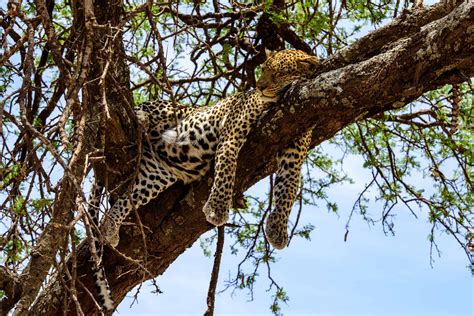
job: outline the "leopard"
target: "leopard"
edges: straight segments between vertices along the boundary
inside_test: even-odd
[[[294,81],[302,79],[309,79],[321,62],[317,57],[299,50],[287,49],[276,52],[265,50],[266,59],[261,66],[261,75],[256,84],[256,88],[249,91],[237,92],[219,101],[214,106],[189,107],[165,100],[155,100],[142,103],[136,111],[136,115],[146,134],[142,143],[142,151],[137,174],[131,190],[118,198],[110,209],[104,216],[101,231],[107,243],[114,248],[119,245],[119,229],[131,210],[145,205],[176,182],[181,181],[187,184],[198,180],[208,173],[214,161],[214,177],[209,196],[202,210],[207,221],[216,226],[224,225],[228,220],[232,202],[233,190],[239,152],[252,129],[273,104],[279,101]],[[283,249],[288,243],[288,220],[296,195],[300,180],[300,170],[308,151],[311,140],[312,130],[310,129],[294,141],[277,156],[277,169],[273,191],[275,206],[266,219],[265,234],[269,243],[276,249]],[[102,279],[96,281],[101,300],[110,295],[109,287],[104,285],[104,273],[98,269],[96,275]]]

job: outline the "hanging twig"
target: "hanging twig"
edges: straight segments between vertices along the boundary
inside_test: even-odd
[[[218,232],[218,236],[215,255],[214,263],[211,276],[207,299],[207,304],[208,308],[204,314],[204,316],[214,316],[215,295],[221,259],[224,243],[224,239],[225,235],[224,230],[224,226],[220,226],[217,228]]]

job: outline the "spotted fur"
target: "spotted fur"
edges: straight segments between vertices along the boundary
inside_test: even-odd
[[[119,198],[105,217],[102,229],[105,239],[114,247],[119,244],[119,228],[132,209],[146,204],[178,180],[188,183],[199,179],[209,171],[211,160],[215,158],[214,180],[210,195],[203,208],[207,221],[217,226],[224,224],[228,219],[228,211],[231,205],[238,154],[254,124],[271,105],[278,100],[294,80],[305,78],[311,74],[319,63],[318,58],[296,50],[286,50],[278,52],[267,52],[267,59],[262,66],[262,75],[258,81],[256,90],[236,93],[222,100],[213,106],[194,108],[180,106],[176,107],[168,101],[153,101],[142,104],[137,116],[147,131],[149,141],[143,143],[143,151],[138,173],[131,192]],[[299,176],[301,165],[305,157],[311,134],[308,132],[295,142],[279,156],[275,190],[276,207],[267,220],[266,230],[267,238],[273,246],[280,249],[286,246],[288,238],[287,229],[288,216],[290,212],[299,182]]]
[[[288,220],[296,195],[300,180],[300,172],[302,164],[307,155],[308,148],[311,141],[312,131],[310,128],[306,133],[296,140],[284,151],[277,156],[278,169],[276,174],[273,193],[275,202],[275,208],[269,215],[267,219],[265,232],[268,240],[276,249],[283,249],[288,243],[288,233],[287,228],[288,224]]]

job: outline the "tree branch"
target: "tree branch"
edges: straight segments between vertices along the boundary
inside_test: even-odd
[[[223,225],[217,228],[218,236],[215,254],[215,258],[212,271],[211,276],[208,292],[207,300],[207,304],[208,308],[204,314],[204,316],[214,316],[215,296],[216,290],[221,261],[222,254],[223,250],[225,235],[225,229]]]

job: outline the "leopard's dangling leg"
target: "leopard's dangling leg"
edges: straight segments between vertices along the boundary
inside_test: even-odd
[[[219,144],[216,153],[215,161],[214,180],[210,195],[203,208],[207,221],[217,226],[223,225],[227,222],[232,199],[238,155],[252,127],[272,103],[263,99],[260,93],[254,92],[248,92],[244,93],[236,94],[232,98],[242,101],[234,103],[232,110],[227,116],[223,127],[220,134]]]
[[[265,231],[267,239],[276,249],[283,249],[288,243],[288,220],[296,195],[300,181],[301,167],[307,155],[309,145],[311,141],[312,130],[310,128],[308,131],[292,143],[287,149],[278,156],[278,170],[276,174],[275,182],[273,192],[275,203],[275,209],[269,215],[266,222],[266,227]]]
[[[108,213],[105,214],[105,219],[101,229],[107,242],[114,247],[118,246],[119,240],[119,229],[125,219],[132,210],[148,203],[160,193],[179,180],[155,160],[152,153],[145,149],[140,163],[139,172],[135,180],[131,193],[126,193],[118,199]]]
[[[90,227],[89,245],[93,267],[92,267],[94,279],[101,305],[104,310],[112,311],[114,307],[114,303],[112,298],[109,284],[106,277],[105,270],[102,264],[103,246],[99,238],[98,223],[99,225],[99,213],[101,197],[104,188],[95,178],[89,198],[89,204],[87,209],[93,224]]]

